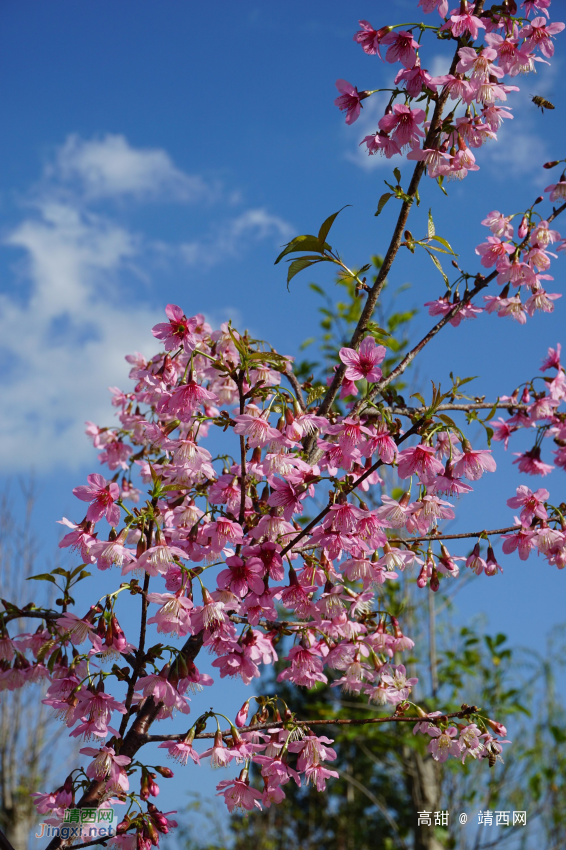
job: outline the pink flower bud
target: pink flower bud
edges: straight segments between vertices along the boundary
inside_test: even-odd
[[[249,709],[249,700],[247,700],[238,712],[235,720],[236,726],[241,727],[239,728],[246,726]]]

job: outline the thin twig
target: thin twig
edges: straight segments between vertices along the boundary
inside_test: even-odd
[[[329,504],[284,547],[280,554],[281,558],[290,551],[297,542],[307,535],[330,510],[333,505]],[[374,472],[385,463],[380,459],[370,467],[350,485],[343,490],[344,494],[347,495],[355,489]],[[406,432],[402,435],[395,438],[396,445],[398,445],[417,432],[421,425],[423,420],[419,420]]]
[[[402,538],[389,538],[388,542],[403,543],[409,546],[414,542],[442,540],[447,540],[473,538],[478,538],[484,535],[499,535],[521,530],[521,526],[515,525],[513,526],[504,528],[478,531],[457,534],[441,535],[430,535],[418,537]]]
[[[473,410],[490,410],[494,408],[497,410],[501,409],[512,410],[527,410],[530,405],[514,402],[497,402],[448,403],[442,404],[435,408],[435,413],[438,411],[458,411],[467,412]],[[382,408],[382,412],[391,414],[411,417],[424,415],[426,408],[420,407],[388,407]]]
[[[323,725],[363,725],[393,722],[406,723],[428,722],[435,724],[440,721],[444,722],[448,719],[462,719],[478,711],[477,706],[466,706],[459,711],[445,714],[434,717],[421,717],[417,715],[405,716],[400,714],[377,718],[333,718],[298,721],[293,721],[293,726],[302,727],[309,727]],[[243,733],[259,731],[267,731],[275,728],[280,729],[285,722],[280,720],[243,727],[238,729],[238,733]],[[187,733],[186,732],[166,735],[145,735],[144,743],[172,741],[178,741],[184,738]],[[195,737],[199,739],[213,739],[216,733],[199,733]],[[231,728],[221,732],[222,736],[227,739],[232,736]]]
[[[306,402],[303,393],[302,388],[295,374],[294,374],[291,369],[282,373],[287,379],[291,385],[296,394],[297,400],[302,410],[306,412]]]
[[[426,168],[424,161],[419,161],[415,166],[407,192],[407,199],[403,202],[391,240],[375,282],[368,294],[359,320],[354,331],[348,347],[356,348],[366,327],[372,316],[392,265],[400,248],[409,214],[416,197],[419,185]],[[432,148],[436,141],[441,125],[443,111],[449,96],[448,88],[445,88],[438,97],[428,132],[423,145],[424,150]],[[319,409],[319,415],[324,416],[329,411],[337,396],[347,367],[340,362]],[[464,42],[459,38],[449,73],[454,73],[459,58],[458,53]],[[309,456],[316,444],[316,434],[313,434],[305,445]]]

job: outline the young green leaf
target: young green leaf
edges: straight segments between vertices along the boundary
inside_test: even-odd
[[[306,405],[308,406],[316,400],[322,397],[326,392],[326,388],[322,386],[319,386],[312,389],[309,393],[306,400]]]
[[[49,581],[55,584],[56,584],[56,580],[55,579],[52,575],[43,573],[45,574],[40,574],[32,576],[30,576],[25,580],[42,580]]]
[[[315,264],[326,260],[328,258],[322,257],[314,257],[304,256],[296,259],[288,266],[287,287],[289,290],[289,284],[292,278],[301,271]]]
[[[393,197],[393,193],[385,192],[380,198],[378,203],[377,210],[374,216],[379,216],[383,209],[386,204],[391,197]]]
[[[434,237],[436,233],[432,215],[432,209],[430,208],[428,212],[428,230],[427,228],[428,236],[429,238]]]
[[[324,221],[319,230],[318,239],[320,246],[321,252],[325,242],[328,234],[336,218],[342,210],[346,208],[350,204],[347,204],[335,213],[330,216]]]
[[[316,236],[307,234],[308,235],[301,235],[296,237],[287,244],[275,261],[275,264],[278,264],[282,258],[289,254],[304,251],[311,251],[315,253],[321,253],[325,250],[331,250],[331,246],[325,243],[321,243]]]
[[[427,249],[427,252],[431,258],[431,259],[441,274],[447,287],[449,286],[449,281],[447,276],[443,269],[441,264],[437,257],[429,251]]]
[[[442,244],[447,250],[447,251],[455,256],[458,256],[454,251],[448,242],[448,241],[441,237],[434,234],[431,237],[429,233],[430,238]]]

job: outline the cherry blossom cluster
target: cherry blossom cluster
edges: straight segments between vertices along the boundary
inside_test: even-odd
[[[548,273],[552,260],[557,258],[557,253],[566,250],[566,241],[557,230],[551,227],[551,223],[564,208],[566,197],[566,175],[564,172],[559,181],[545,188],[551,202],[562,201],[560,208],[555,207],[547,220],[534,208],[544,200],[543,196],[538,197],[527,211],[506,216],[497,210],[490,211],[481,223],[492,233],[475,250],[484,269],[492,270],[487,277],[483,277],[479,289],[494,279],[503,288],[499,294],[484,295],[485,312],[502,317],[509,317],[521,324],[526,324],[528,316],[533,317],[536,312],[554,312],[554,302],[561,297],[561,293],[548,293],[544,283],[555,279]],[[463,319],[475,319],[483,310],[466,297],[461,301],[458,284],[465,282],[468,297],[468,282],[472,276],[462,272],[455,262],[460,274],[444,295],[437,300],[424,303],[432,316],[448,316],[449,323],[457,328]],[[519,221],[516,234],[512,220],[517,217]],[[545,163],[545,168],[554,167],[559,162]],[[461,304],[460,309],[454,314],[454,304]],[[521,293],[525,293],[526,301],[522,300]]]
[[[302,235],[287,245],[279,259],[303,249],[309,256],[290,259],[289,278],[315,262],[335,262],[366,301],[351,342],[341,347],[333,376],[319,386],[296,378],[292,359],[227,323],[214,330],[200,314],[191,316],[172,303],[152,332],[161,347],[149,360],[137,352],[129,356],[131,386],[125,391],[112,387],[113,426],[86,425],[104,472],[93,472],[73,490],[77,514],[60,520],[66,531],[59,545],[80,559],[78,565],[33,577],[56,585],[61,595],[51,609],[5,601],[0,616],[0,691],[43,681],[46,703],[80,744],[87,766],[74,769],[56,791],[33,795],[39,812],[59,824],[69,807],[125,805],[115,843],[129,850],[150,850],[177,822],[155,805],[159,777],[172,778],[171,769],[139,760],[142,747],[154,742],[183,767],[209,758],[212,766],[239,770],[216,787],[230,811],[280,804],[290,780],[324,790],[336,755],[330,739],[313,731],[318,721],[298,718],[281,699],[254,693],[232,719],[211,709],[189,719],[192,697],[221,679],[238,679],[257,690],[262,672],[277,662],[278,680],[308,689],[325,683],[389,713],[379,721],[414,722],[435,761],[473,758],[495,764],[506,742],[506,729],[473,706],[451,714],[425,710],[411,701],[417,680],[399,660],[415,643],[403,630],[392,589],[405,573],[425,595],[458,577],[461,563],[478,576],[494,577],[501,572],[492,540],[502,538],[502,550],[525,559],[535,551],[561,570],[566,564],[566,519],[547,491],[520,485],[506,504],[518,514],[510,527],[446,535],[444,522],[454,520],[475,483],[498,468],[491,447],[473,447],[464,426],[480,422],[489,437],[506,444],[519,429],[533,429],[535,445],[515,460],[520,473],[545,475],[554,468],[540,459],[543,438],[555,439],[555,465],[566,469],[566,379],[558,344],[542,365],[544,375],[495,400],[487,419],[477,417],[482,406],[462,394],[459,379],[444,395],[434,385],[431,403],[408,409],[392,383],[442,326],[483,312],[471,300],[495,279],[503,288],[498,296],[485,295],[486,311],[523,321],[536,310],[550,311],[557,296],[544,291],[551,259],[566,243],[551,225],[566,204],[541,219],[536,202],[520,216],[516,239],[511,216],[493,210],[483,222],[492,234],[476,249],[487,275],[462,273],[443,298],[426,304],[439,323],[390,372],[384,335],[370,320],[389,268],[384,263],[371,289],[325,241],[336,214],[324,222],[318,236]],[[366,52],[402,65],[378,133],[364,140],[371,153],[401,153],[417,161],[409,195],[395,189],[403,205],[388,254],[441,240],[429,220],[429,238],[416,242],[405,226],[425,165],[433,178],[463,177],[476,167],[471,150],[493,136],[509,110],[498,105],[514,87],[501,83],[553,55],[553,37],[565,25],[548,23],[549,0],[528,0],[519,16],[513,0],[486,12],[481,1],[450,10],[445,0],[420,0],[424,12],[440,12],[442,25],[409,24],[375,30],[365,21],[356,38]],[[457,43],[453,66],[446,77],[432,78],[419,64],[420,39],[427,30]],[[104,574],[104,595],[80,611],[70,591],[96,570]],[[340,82],[338,103],[352,124],[369,93]],[[127,607],[140,610],[139,633],[125,635]],[[566,178],[548,187],[551,201],[566,201]],[[9,633],[25,617],[40,622],[36,632]],[[212,655],[212,677],[194,663],[202,650]],[[466,538],[464,555],[450,554],[446,541]],[[171,732],[153,735],[152,726],[169,720]],[[498,409],[507,409],[509,418],[492,421]],[[252,765],[263,787],[249,783]],[[456,103],[446,118],[442,110],[450,99]],[[481,29],[486,44],[473,46]],[[458,423],[445,413],[457,409]],[[412,109],[414,98],[426,108]]]
[[[473,152],[490,140],[494,140],[504,120],[514,118],[506,99],[508,93],[519,91],[518,86],[503,82],[506,77],[512,78],[535,71],[537,63],[547,63],[554,53],[554,37],[564,29],[564,23],[548,21],[550,0],[526,0],[520,6],[513,0],[486,10],[483,3],[462,1],[452,10],[446,0],[420,0],[419,5],[426,14],[437,12],[443,20],[440,24],[408,23],[384,26],[376,30],[367,20],[358,21],[361,28],[353,37],[367,55],[376,55],[385,63],[401,66],[393,81],[393,87],[361,91],[342,78],[335,82],[340,94],[335,103],[346,115],[346,124],[353,124],[360,115],[364,100],[375,93],[385,91],[391,94],[376,132],[362,139],[370,155],[380,154],[389,158],[403,153],[407,159],[424,163],[429,176],[435,179],[462,179],[479,168]],[[433,77],[424,66],[425,61],[421,53],[421,41],[427,30],[441,40],[456,41],[458,48],[449,73]],[[451,112],[443,117],[442,110],[448,102]],[[423,105],[413,108],[414,101]]]
[[[128,726],[153,704],[157,721],[190,714],[190,695],[214,683],[193,661],[202,644],[211,654],[220,678],[237,677],[249,685],[283,652],[285,665],[278,679],[309,688],[321,682],[403,712],[416,681],[395,658],[414,646],[394,614],[383,607],[383,585],[416,565],[419,586],[438,589],[440,576],[457,577],[459,566],[443,545],[434,557],[430,543],[439,523],[455,516],[453,498],[472,490],[471,483],[497,467],[490,450],[473,448],[464,436],[440,421],[421,428],[417,444],[400,449],[400,442],[411,434],[382,414],[319,416],[316,404],[307,405],[291,376],[291,360],[226,325],[214,332],[201,315],[188,318],[179,306],[167,305],[167,321],[152,328],[164,348],[148,361],[138,354],[129,356],[133,386],[128,392],[111,389],[118,422],[111,429],[88,423],[87,432],[112,478],[94,472],[72,492],[87,511],[80,521],[61,520],[68,530],[59,544],[80,554],[81,565],[66,574],[69,585],[89,575],[86,568],[120,572],[122,583],[93,603],[84,617],[68,609],[73,601],[63,586],[60,613],[27,608],[43,621],[36,632],[10,637],[2,619],[0,687],[12,690],[39,679],[50,681],[44,701],[68,727],[70,736],[91,744],[80,751],[93,759],[86,768],[75,770],[57,792],[36,795],[39,810],[57,820],[94,779],[105,788],[97,802],[130,801],[118,841],[128,847],[153,845],[174,823],[148,800],[159,791],[155,775],[170,776],[167,768],[142,764],[128,754]],[[267,731],[246,730],[247,702],[227,735],[217,730],[212,748],[199,754],[193,746],[215,712],[200,716],[188,730],[162,745],[181,763],[209,758],[214,766],[243,762],[240,776],[217,786],[230,809],[280,802],[288,779],[312,781],[320,791],[333,773],[323,765],[334,757],[327,738],[306,734],[286,708]],[[380,379],[385,348],[368,335],[358,349],[342,348],[339,357],[347,366],[343,392],[351,399]],[[119,623],[119,609],[129,597],[139,597],[144,611],[139,643],[129,641]],[[389,465],[406,484],[406,493],[397,500],[383,492],[378,468]],[[266,786],[261,794],[248,784],[250,763],[258,763]],[[306,508],[311,514],[317,494],[328,504],[315,521],[299,523]],[[492,576],[498,569],[491,547],[483,571]],[[315,435],[316,452],[309,460],[301,442]],[[270,712],[262,704],[250,725],[264,724]],[[203,442],[223,444],[224,451],[214,457]],[[381,491],[381,504],[373,508],[363,500]],[[149,804],[143,815],[132,808],[136,798]],[[139,773],[139,793],[130,789],[131,774]],[[525,526],[508,538],[522,543]],[[153,629],[159,643],[146,647]],[[290,767],[290,754],[297,754],[296,767]]]

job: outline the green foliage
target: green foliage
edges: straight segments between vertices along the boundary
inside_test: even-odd
[[[317,283],[309,283],[309,288],[323,299],[323,303],[319,308],[320,319],[319,323],[320,333],[304,341],[301,346],[302,351],[316,349],[312,359],[303,359],[296,364],[295,372],[301,382],[308,382],[307,391],[312,403],[320,398],[326,390],[325,378],[339,361],[338,354],[340,348],[349,344],[354,330],[361,316],[364,304],[364,296],[354,278],[339,276],[335,284],[342,289],[336,301]],[[379,304],[375,312],[375,321],[368,322],[366,331],[389,350],[381,366],[383,374],[387,376],[409,344],[408,329],[411,321],[416,314],[415,310],[397,311],[393,310],[395,298],[407,289],[406,285],[400,287],[386,306]],[[375,255],[372,259],[373,272],[371,279],[374,284],[383,259]],[[390,388],[394,391],[401,391],[406,384],[399,381]]]

